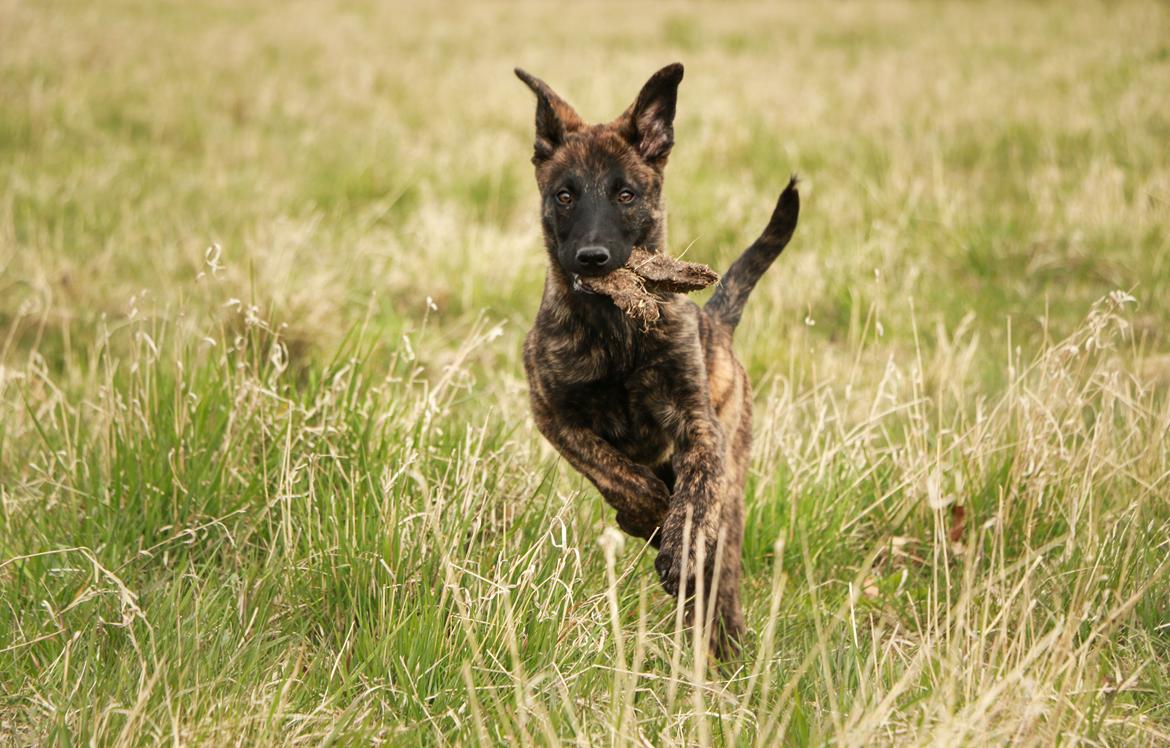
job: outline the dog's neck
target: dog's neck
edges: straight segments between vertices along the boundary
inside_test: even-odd
[[[572,340],[574,349],[580,354],[579,367],[569,376],[580,381],[588,381],[620,375],[636,368],[646,346],[646,329],[623,312],[606,296],[575,291],[565,272],[554,262],[548,269],[541,303],[536,323],[548,340]]]

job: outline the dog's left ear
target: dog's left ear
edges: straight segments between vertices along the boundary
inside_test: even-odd
[[[614,123],[627,141],[634,145],[645,160],[652,165],[659,168],[664,166],[674,144],[673,123],[676,111],[677,91],[685,70],[681,63],[674,63],[657,71],[643,87],[636,100]]]

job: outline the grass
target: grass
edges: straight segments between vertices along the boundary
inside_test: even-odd
[[[626,6],[297,4],[8,2],[0,3],[0,744],[421,744],[1165,744],[1170,741],[1170,154],[1170,11],[1164,3],[1036,5]],[[516,63],[545,77],[590,119],[616,115],[655,68],[678,58],[688,65],[667,188],[674,250],[722,269],[760,228],[790,171],[803,175],[805,208],[795,242],[753,295],[736,345],[756,384],[756,423],[744,557],[750,642],[743,659],[720,671],[696,658],[652,572],[652,552],[617,534],[600,497],[545,446],[529,423],[519,344],[536,307],[544,267],[530,166],[532,97],[510,74]]]

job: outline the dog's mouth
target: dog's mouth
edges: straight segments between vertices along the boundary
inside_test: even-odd
[[[596,295],[596,292],[595,292],[584,285],[579,274],[573,272],[572,277],[572,289],[574,292],[588,295]]]

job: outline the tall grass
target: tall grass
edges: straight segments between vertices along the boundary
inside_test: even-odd
[[[647,9],[467,6],[459,19],[426,6],[300,5],[274,12],[237,6],[0,4],[0,241],[0,742],[18,744],[702,744],[1166,744],[1170,738],[1170,369],[1167,345],[1167,87],[1166,7],[868,6],[664,6]],[[653,576],[653,550],[615,531],[609,509],[531,429],[517,352],[543,277],[527,164],[532,102],[507,71],[525,62],[595,117],[618,112],[655,65],[680,57],[689,65],[668,189],[676,251],[721,266],[753,235],[789,170],[806,176],[808,205],[794,244],[754,295],[737,346],[757,386],[744,556],[749,643],[740,662],[710,664]]]

